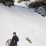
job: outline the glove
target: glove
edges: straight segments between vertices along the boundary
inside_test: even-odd
[[[15,41],[14,40],[14,42],[15,42]]]

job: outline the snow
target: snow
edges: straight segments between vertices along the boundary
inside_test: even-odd
[[[1,4],[0,5],[0,46],[5,46],[6,41],[8,40],[6,39],[11,39],[13,35],[13,34],[11,33],[16,32],[20,40],[18,43],[18,46],[46,46],[46,17],[43,17],[39,14],[33,11],[35,10],[31,8],[30,10],[28,7],[21,6],[19,5],[18,4],[13,7],[13,6],[10,8],[5,6]],[[32,42],[32,44],[31,44],[27,41],[26,40],[27,37],[29,37]]]
[[[18,4],[17,2],[20,0],[15,0],[15,4],[17,5],[26,7],[27,6],[32,2],[36,1],[34,0],[26,1],[22,1],[22,2]]]
[[[17,1],[13,3],[20,6],[22,6],[26,7],[32,2],[30,1],[24,1],[18,4],[17,2],[19,2]]]

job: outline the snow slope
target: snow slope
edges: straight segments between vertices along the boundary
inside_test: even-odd
[[[20,41],[18,42],[18,46],[46,46],[46,17],[42,17],[40,14],[33,12],[35,11],[31,8],[32,9],[28,9],[28,7],[25,7],[17,5],[13,7],[10,8],[5,6],[1,4],[0,5],[0,46],[5,46],[5,44],[7,40],[7,39],[11,39],[13,34],[12,34],[14,31],[18,33],[17,34],[19,37]],[[27,37],[29,37],[32,42],[32,44],[31,44],[27,41],[26,40]]]

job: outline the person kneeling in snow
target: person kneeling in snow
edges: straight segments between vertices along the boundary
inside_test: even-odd
[[[18,43],[19,39],[16,34],[16,32],[14,32],[13,35],[12,41],[10,46],[17,46],[17,41]]]

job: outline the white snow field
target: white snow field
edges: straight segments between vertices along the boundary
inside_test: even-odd
[[[7,46],[5,45],[7,40],[12,38],[13,34],[11,33],[16,32],[19,38],[18,46],[46,46],[46,17],[43,17],[39,14],[35,12],[34,11],[31,7],[31,9],[28,9],[28,7],[21,6],[17,5],[13,6],[10,8],[1,4],[0,5],[0,46]],[[26,40],[27,37],[29,37],[32,42],[32,44],[31,44],[27,41]]]

